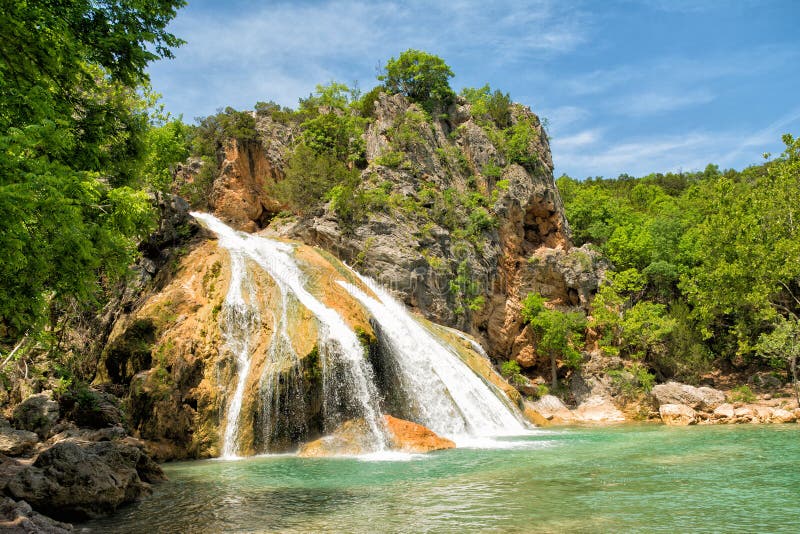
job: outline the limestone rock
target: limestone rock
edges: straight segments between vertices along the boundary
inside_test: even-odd
[[[662,420],[666,425],[675,426],[683,426],[696,424],[698,420],[697,412],[689,406],[681,404],[671,404],[667,403],[659,405],[659,413]]]
[[[33,432],[12,428],[4,418],[0,418],[0,455],[17,456],[30,451],[39,440],[39,436]]]
[[[429,429],[421,425],[408,421],[396,418],[388,414],[384,416],[387,428],[392,440],[392,447],[405,452],[422,453],[438,450],[455,448],[455,443],[448,439],[439,436]]]
[[[721,391],[708,387],[696,387],[676,382],[667,382],[669,383],[656,385],[652,390],[652,395],[659,405],[670,404],[686,405],[696,410],[712,411],[717,407],[725,402],[725,394]]]
[[[575,420],[575,416],[558,397],[551,395],[545,395],[533,402],[526,402],[526,406],[542,416],[548,421],[552,423],[560,423],[571,422]]]
[[[18,428],[37,433],[40,437],[45,438],[49,436],[55,424],[59,418],[59,404],[53,400],[51,392],[44,392],[39,394],[33,395],[26,399],[15,408],[13,416],[13,424]]]
[[[79,520],[103,516],[113,512],[120,504],[133,501],[151,492],[148,481],[153,481],[160,471],[139,448],[117,441],[82,443],[68,440],[57,443],[40,454],[34,463],[15,474],[6,485],[6,493],[15,499],[24,500],[40,511],[58,519]]]
[[[734,406],[728,403],[724,403],[715,408],[712,416],[716,419],[732,419],[734,416]]]
[[[364,419],[344,421],[332,434],[304,444],[298,451],[298,457],[322,457],[343,455],[348,456],[366,454],[370,449],[369,433]]]
[[[622,422],[625,421],[625,416],[608,398],[596,396],[588,399],[579,405],[573,412],[575,416],[578,420],[583,422],[600,423]]]
[[[773,408],[771,416],[771,422],[780,423],[789,423],[796,422],[797,418],[795,414],[784,409],[780,408]]]
[[[372,444],[369,439],[369,432],[364,419],[345,421],[331,434],[303,445],[298,452],[299,457],[322,457],[343,455],[347,456],[364,454],[370,452]],[[386,429],[392,448],[400,451],[418,453],[454,448],[455,444],[450,440],[442,438],[424,426],[385,414]]]
[[[65,534],[73,531],[72,525],[56,521],[34,511],[28,503],[24,501],[17,502],[10,498],[0,496],[0,530],[9,534],[30,534],[34,533],[49,534]]]

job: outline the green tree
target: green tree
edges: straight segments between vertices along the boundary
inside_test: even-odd
[[[427,111],[431,111],[436,107],[440,107],[448,105],[454,97],[454,93],[449,84],[449,79],[454,76],[450,67],[439,57],[425,52],[413,49],[408,49],[396,58],[392,57],[384,67],[384,73],[378,76],[378,80],[383,82],[387,90],[392,93],[400,93],[421,104]]]
[[[149,230],[152,216],[147,195],[138,188],[146,182],[143,171],[149,126],[148,101],[136,91],[146,85],[145,66],[159,57],[171,57],[170,49],[181,41],[164,29],[183,2],[179,0],[159,0],[151,2],[77,0],[61,2],[27,2],[3,0],[0,22],[0,201],[0,245],[5,254],[0,266],[0,337],[12,342],[28,331],[35,335],[49,319],[51,323],[63,316],[63,310],[80,308],[93,304],[105,284],[125,271],[135,252],[136,240]]]
[[[554,391],[558,386],[558,359],[561,358],[567,367],[574,370],[579,369],[582,356],[580,351],[583,346],[583,338],[587,323],[585,315],[580,312],[565,312],[549,309],[545,306],[546,300],[539,294],[529,294],[523,302],[522,314],[523,318],[533,329],[539,339],[536,346],[537,351],[549,356],[551,371],[551,384]]]

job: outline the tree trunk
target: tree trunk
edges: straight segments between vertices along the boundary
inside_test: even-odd
[[[555,354],[550,354],[551,368],[551,384],[554,392],[558,387],[557,370],[557,363],[556,359]]]

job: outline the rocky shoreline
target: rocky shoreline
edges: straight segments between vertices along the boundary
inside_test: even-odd
[[[525,412],[527,417],[539,426],[586,424],[613,424],[637,422],[660,422],[666,425],[677,426],[720,424],[779,424],[800,422],[800,408],[794,398],[784,396],[777,397],[767,394],[748,402],[734,399],[736,394],[708,387],[697,387],[676,382],[655,385],[650,393],[634,399],[624,399],[607,395],[592,395],[574,408],[570,408],[554,395],[546,395],[535,401],[525,401]]]
[[[111,514],[121,505],[152,494],[151,485],[167,479],[160,467],[146,452],[144,442],[130,436],[117,416],[121,413],[111,409],[110,397],[88,389],[94,401],[87,413],[83,410],[65,410],[64,397],[57,403],[52,392],[48,391],[30,396],[15,408],[10,420],[0,417],[0,530],[21,533],[37,532],[58,533],[72,531],[71,521],[82,521]]]

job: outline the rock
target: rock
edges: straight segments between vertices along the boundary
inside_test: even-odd
[[[408,421],[396,418],[387,414],[384,417],[391,439],[393,448],[406,452],[419,453],[455,448],[455,443],[449,439],[443,438],[424,426]]]
[[[780,408],[773,408],[771,416],[771,422],[778,423],[789,423],[796,422],[797,418],[795,414],[784,409]]]
[[[0,418],[0,455],[17,456],[30,451],[39,440],[39,436],[33,432],[15,429],[10,426],[7,420]]]
[[[664,424],[672,426],[683,426],[695,424],[697,423],[697,414],[694,409],[688,406],[680,404],[662,404],[659,408],[659,413]]]
[[[12,534],[29,534],[33,533],[52,534],[65,534],[73,531],[71,525],[53,520],[33,510],[29,504],[24,501],[17,502],[10,498],[0,496],[0,531]]]
[[[575,409],[573,413],[579,421],[595,423],[621,422],[625,421],[625,416],[608,398],[600,397],[590,397]]]
[[[712,416],[716,419],[732,419],[734,416],[734,406],[728,403],[720,404],[714,411]]]
[[[574,421],[576,419],[572,412],[567,408],[561,400],[553,395],[544,395],[538,400],[531,402],[526,402],[526,406],[533,410],[545,418],[548,422],[556,424]]]
[[[531,407],[531,402],[525,402],[525,406],[523,414],[530,422],[537,426],[547,426],[551,424],[550,420],[549,420],[537,410]]]
[[[696,387],[675,382],[669,382],[665,384],[660,384],[653,387],[652,395],[659,405],[668,404],[675,404],[688,406],[696,410],[712,411],[717,407],[725,402],[725,394],[721,391],[708,387]]]
[[[345,421],[331,434],[303,445],[298,452],[299,457],[353,456],[369,453],[372,449],[368,428],[363,419]],[[386,429],[392,448],[406,452],[422,453],[437,450],[455,448],[455,443],[439,436],[424,426],[387,415],[385,415]]]
[[[84,443],[68,440],[59,442],[41,453],[34,463],[17,472],[7,483],[6,493],[15,499],[24,500],[40,511],[58,519],[69,520],[82,520],[104,516],[114,511],[120,504],[133,501],[152,492],[147,481],[155,481],[158,475],[163,476],[163,472],[137,447],[118,441]]]
[[[37,433],[40,437],[45,438],[49,437],[52,429],[59,418],[59,404],[53,400],[51,392],[44,392],[39,394],[33,395],[26,399],[15,408],[13,416],[13,424],[18,428]]]
[[[753,422],[754,416],[754,412],[752,408],[748,406],[744,406],[735,408],[734,413],[735,422],[741,423],[744,422]],[[757,417],[756,420],[757,423]]]
[[[366,423],[363,419],[345,421],[331,434],[305,444],[298,450],[298,456],[306,458],[311,457],[322,457],[343,455],[347,456],[364,454],[370,451],[371,444]]]
[[[773,412],[769,407],[756,405],[752,407],[754,415],[753,422],[763,423],[767,423],[771,422]]]
[[[123,420],[123,415],[119,405],[119,401],[115,396],[90,388],[77,392],[72,392],[61,399],[61,408],[64,417],[81,427],[98,428],[111,427],[121,424]]]

